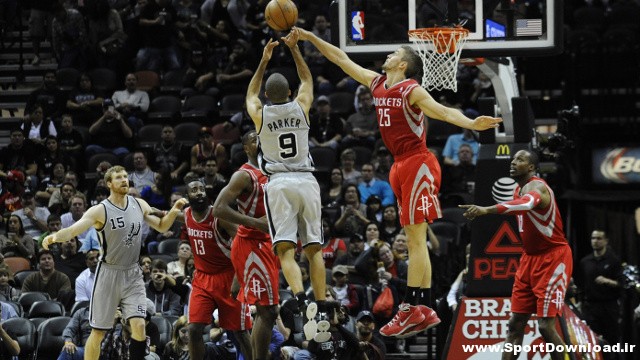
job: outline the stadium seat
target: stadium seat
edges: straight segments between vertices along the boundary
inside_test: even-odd
[[[107,68],[97,68],[88,73],[92,80],[92,84],[94,89],[101,91],[106,95],[110,95],[116,88],[118,86],[116,73],[112,70]]]
[[[336,154],[335,150],[329,147],[315,147],[310,149],[310,154],[313,160],[315,168],[317,172],[329,172],[335,167],[336,163]]]
[[[151,148],[157,143],[161,141],[162,125],[156,124],[149,124],[141,127],[138,132],[136,139],[136,148]]]
[[[29,318],[37,318],[35,317],[49,318],[59,316],[63,316],[65,312],[64,306],[60,302],[48,300],[43,301],[35,301],[31,306],[29,312]]]
[[[57,359],[64,344],[64,340],[62,334],[64,330],[71,318],[65,316],[61,316],[48,319],[40,324],[37,331],[38,335],[37,348],[37,359],[42,360]]]
[[[14,274],[25,270],[31,270],[31,264],[29,260],[23,257],[5,257],[4,259],[4,263],[8,266],[9,270]]]
[[[217,101],[212,96],[206,95],[195,95],[186,99],[182,107],[181,116],[185,121],[200,122],[217,123],[218,118],[217,113]]]
[[[198,140],[198,133],[202,126],[195,122],[182,122],[174,127],[176,141],[180,142],[189,147],[193,146]]]
[[[24,281],[30,274],[37,272],[36,270],[23,270],[25,271],[21,271],[14,274],[14,280],[16,289],[17,288],[21,288]]]
[[[98,166],[101,162],[105,161],[109,162],[112,166],[121,164],[117,156],[111,153],[99,153],[94,155],[93,155],[88,159],[87,164],[87,171],[91,172],[95,172]]]
[[[44,301],[51,300],[49,294],[44,292],[39,292],[33,291],[35,292],[25,292],[20,295],[18,301],[27,315],[29,310],[34,303],[38,301]]]
[[[68,93],[77,87],[80,75],[80,71],[74,68],[63,68],[56,71],[56,77],[58,88],[64,92]]]
[[[19,359],[32,359],[36,346],[36,326],[28,319],[20,317],[16,317],[4,321],[2,325],[5,330],[10,330],[15,336],[20,348]]]
[[[158,89],[160,85],[160,79],[159,75],[155,72],[150,70],[142,70],[134,73],[137,78],[137,89],[144,91],[150,94],[154,93]]]
[[[245,94],[230,94],[225,96],[221,99],[221,103],[220,116],[225,118],[229,118],[235,114],[242,111],[244,106],[245,100]]]
[[[164,240],[159,243],[158,248],[158,254],[163,254],[167,255],[176,256],[179,245],[181,241],[180,239],[176,238],[170,238]]]
[[[240,130],[235,126],[228,130],[225,129],[223,123],[214,125],[211,129],[212,137],[215,142],[227,146],[239,142],[240,138]]]
[[[179,95],[183,88],[183,84],[186,71],[186,69],[180,69],[176,70],[172,70],[167,72],[162,76],[160,90],[161,93],[167,95]]]
[[[346,119],[347,117],[355,112],[354,107],[354,94],[349,92],[335,92],[329,95],[329,99],[331,108],[331,112],[338,114]]]
[[[122,161],[122,165],[127,171],[131,172],[135,170],[134,167],[133,157],[134,153],[132,152],[131,152],[124,156],[124,157]]]
[[[370,163],[372,156],[372,149],[368,147],[362,146],[355,146],[353,147],[352,148],[356,155],[355,163],[355,167],[359,169],[362,165],[366,163]]]
[[[155,316],[155,315],[151,317],[151,321],[158,327],[159,335],[159,342],[157,348],[157,353],[162,354],[167,343],[171,342],[172,332],[173,326],[171,322],[162,316]]]
[[[86,300],[85,301],[81,301],[75,302],[71,309],[70,313],[69,311],[69,316],[73,316],[75,313],[81,309],[88,307],[90,303],[90,301]]]
[[[4,303],[13,307],[19,317],[24,317],[24,312],[22,307],[20,303],[14,301],[4,300],[3,301]]]
[[[182,102],[178,97],[171,95],[162,95],[154,98],[151,102],[147,114],[147,123],[163,123],[174,122],[180,118],[180,111],[182,106]]]

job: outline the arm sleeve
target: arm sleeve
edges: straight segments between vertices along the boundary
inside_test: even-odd
[[[511,201],[505,202],[500,203],[496,205],[497,213],[502,214],[511,213],[518,214],[529,211],[536,207],[540,203],[541,199],[540,194],[534,191],[530,191],[519,199],[515,199]]]
[[[448,306],[450,307],[458,303],[456,296],[458,290],[460,286],[461,280],[461,274],[463,273],[460,273],[452,285],[448,293],[446,298]]]
[[[382,205],[384,206],[391,205],[395,204],[395,197],[392,189],[389,183],[385,182],[384,181],[384,185],[382,188],[383,197],[382,198]]]

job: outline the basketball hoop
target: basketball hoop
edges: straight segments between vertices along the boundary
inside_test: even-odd
[[[459,27],[447,27],[421,28],[408,31],[409,38],[416,46],[423,63],[423,69],[422,86],[430,90],[437,90],[450,89],[457,92],[457,84],[456,75],[462,49],[466,41],[469,32],[466,28]]]

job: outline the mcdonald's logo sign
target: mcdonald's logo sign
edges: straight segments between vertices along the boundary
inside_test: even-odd
[[[510,159],[510,146],[507,144],[501,144],[497,146],[496,155],[496,159]]]

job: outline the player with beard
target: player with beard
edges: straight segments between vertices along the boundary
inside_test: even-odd
[[[233,298],[231,294],[231,289],[235,274],[231,258],[231,242],[237,231],[236,225],[224,220],[214,217],[212,208],[206,195],[204,183],[198,180],[188,183],[188,198],[190,205],[184,212],[184,218],[194,258],[195,270],[193,275],[192,288],[189,301],[189,332],[190,336],[189,349],[190,359],[199,360],[204,359],[205,351],[202,335],[204,327],[211,322],[211,316],[215,309],[219,310],[219,324],[221,328],[232,331],[240,345],[240,349],[245,359],[252,359],[252,351],[248,331],[251,326],[250,313],[247,306]]]
[[[226,187],[222,189],[213,207],[214,214],[217,218],[227,220],[240,225],[232,245],[231,256],[240,288],[238,300],[243,303],[256,305],[257,314],[251,334],[251,343],[255,360],[264,360],[268,358],[272,332],[277,314],[277,306],[279,302],[278,283],[279,269],[278,260],[272,251],[271,239],[268,234],[263,187],[267,182],[267,177],[259,170],[257,160],[258,152],[256,131],[250,131],[243,136],[242,141],[244,150],[248,157],[248,161],[234,174]],[[238,212],[234,210],[230,205],[237,203]]]
[[[76,223],[44,238],[42,245],[46,250],[54,243],[64,243],[93,227],[98,230],[101,249],[100,262],[95,272],[95,278],[92,293],[98,296],[91,296],[89,320],[92,330],[86,344],[85,359],[98,359],[100,354],[100,345],[107,331],[112,328],[117,306],[121,307],[123,317],[129,321],[132,330],[130,350],[130,360],[141,360],[145,358],[146,342],[145,326],[146,308],[146,295],[142,271],[138,263],[142,242],[140,229],[143,221],[160,233],[166,232],[180,213],[186,202],[185,198],[178,200],[170,211],[162,218],[156,217],[147,202],[128,195],[129,183],[127,172],[122,166],[115,166],[108,169],[103,177],[111,193],[107,199],[89,209]]]

